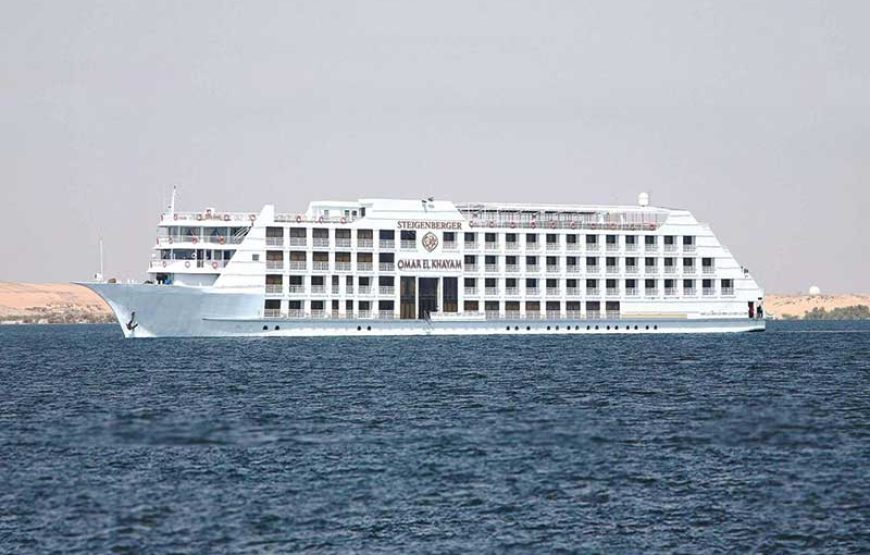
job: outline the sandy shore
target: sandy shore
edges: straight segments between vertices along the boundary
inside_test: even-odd
[[[36,284],[0,282],[0,321],[39,322],[101,322],[112,321],[113,317],[107,304],[98,296],[87,288],[78,285],[61,283],[49,284]]]
[[[805,313],[816,308],[822,308],[828,311],[837,308],[842,308],[859,305],[870,306],[870,295],[856,294],[845,294],[843,295],[819,295],[815,296],[803,295],[769,295],[765,297],[764,304],[766,312],[769,316],[784,317],[803,317]]]

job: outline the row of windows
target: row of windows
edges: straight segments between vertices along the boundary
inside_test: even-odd
[[[581,311],[584,307],[587,312],[599,311],[603,309],[609,312],[618,312],[620,308],[620,301],[588,301],[584,302],[576,301],[523,301],[481,301],[469,300],[462,303],[463,312],[478,312],[482,309],[488,312],[505,310],[509,312],[514,311],[520,311],[521,307],[525,308],[526,312],[538,312],[542,310],[549,312],[564,310],[568,312]],[[323,311],[327,310],[340,311],[343,306],[345,312],[350,313],[356,310],[361,312],[374,310],[383,311],[394,311],[398,305],[394,300],[360,301],[348,300],[344,301],[323,299],[313,300],[294,300],[284,301],[276,299],[267,299],[264,305],[265,310],[316,311]]]
[[[567,267],[577,265],[584,260],[587,266],[597,266],[603,260],[605,266],[617,266],[621,262],[626,266],[636,266],[642,261],[645,266],[656,266],[661,259],[663,266],[674,266],[680,259],[683,266],[695,266],[698,257],[637,257],[615,256],[600,257],[590,256],[585,257],[571,256],[540,256],[528,255],[524,256],[478,255],[463,255],[462,260],[466,266],[473,266],[481,262],[487,265],[503,265],[507,267],[518,266],[521,262],[528,266],[535,266],[542,262],[547,265],[559,265],[562,260]],[[288,259],[292,262],[303,262],[307,261],[320,262],[351,262],[353,255],[349,252],[337,252],[331,255],[327,252],[314,251],[310,257],[303,251],[291,251]],[[285,258],[282,251],[266,251],[266,261],[283,261]],[[380,263],[395,263],[395,255],[391,253],[379,253],[377,257]],[[358,263],[372,263],[375,257],[369,253],[357,253],[356,259]],[[715,260],[711,257],[704,257],[700,259],[702,267],[713,266]],[[185,252],[181,249],[174,249],[176,253]]]

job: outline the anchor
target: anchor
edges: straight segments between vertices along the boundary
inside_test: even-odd
[[[135,312],[134,310],[131,314],[131,318],[130,320],[126,325],[127,330],[131,331],[131,332],[135,330],[138,326],[138,323],[135,322]]]

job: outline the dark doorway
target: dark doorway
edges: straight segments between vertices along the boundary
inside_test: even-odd
[[[438,312],[438,278],[419,278],[419,313],[418,318],[423,319],[428,319],[431,312]]]
[[[416,286],[416,278],[412,276],[408,277],[402,276],[400,282],[400,319],[415,319],[417,311]]]

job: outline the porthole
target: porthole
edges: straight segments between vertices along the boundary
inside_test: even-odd
[[[514,330],[517,331],[519,330],[519,327],[517,326],[515,326]]]
[[[618,325],[613,328],[618,331],[619,330],[619,326]]]
[[[357,326],[357,331],[361,331],[362,329],[362,327],[361,326]]]
[[[506,329],[508,331],[510,331],[510,326],[507,326]]]
[[[530,331],[530,326],[527,326],[526,329],[528,331]]]
[[[559,330],[559,326],[557,326],[559,325],[555,326],[555,330],[557,331]]]
[[[550,331],[551,327],[548,325],[546,329],[548,330],[546,331]]]
[[[595,330],[598,330],[599,328],[599,327],[597,324],[595,327]]]
[[[280,330],[280,326],[277,326],[277,324],[274,328],[275,332],[276,331]]]
[[[636,324],[634,327],[634,330],[638,330],[638,326]]]
[[[649,326],[647,324],[645,327],[646,330],[649,330]]]
[[[266,325],[264,325],[262,329],[265,331],[269,330],[268,329],[268,326]]]
[[[610,331],[608,330],[610,330],[610,325],[608,325],[606,326],[606,330]]]
[[[371,331],[371,326],[367,326],[367,331]]]
[[[654,330],[657,330],[658,328],[658,326],[656,325],[654,325]]]
[[[566,326],[566,330],[569,331],[571,331],[571,326],[569,325],[570,326]]]
[[[591,329],[591,326],[589,325],[587,325],[586,328],[587,331]]]

